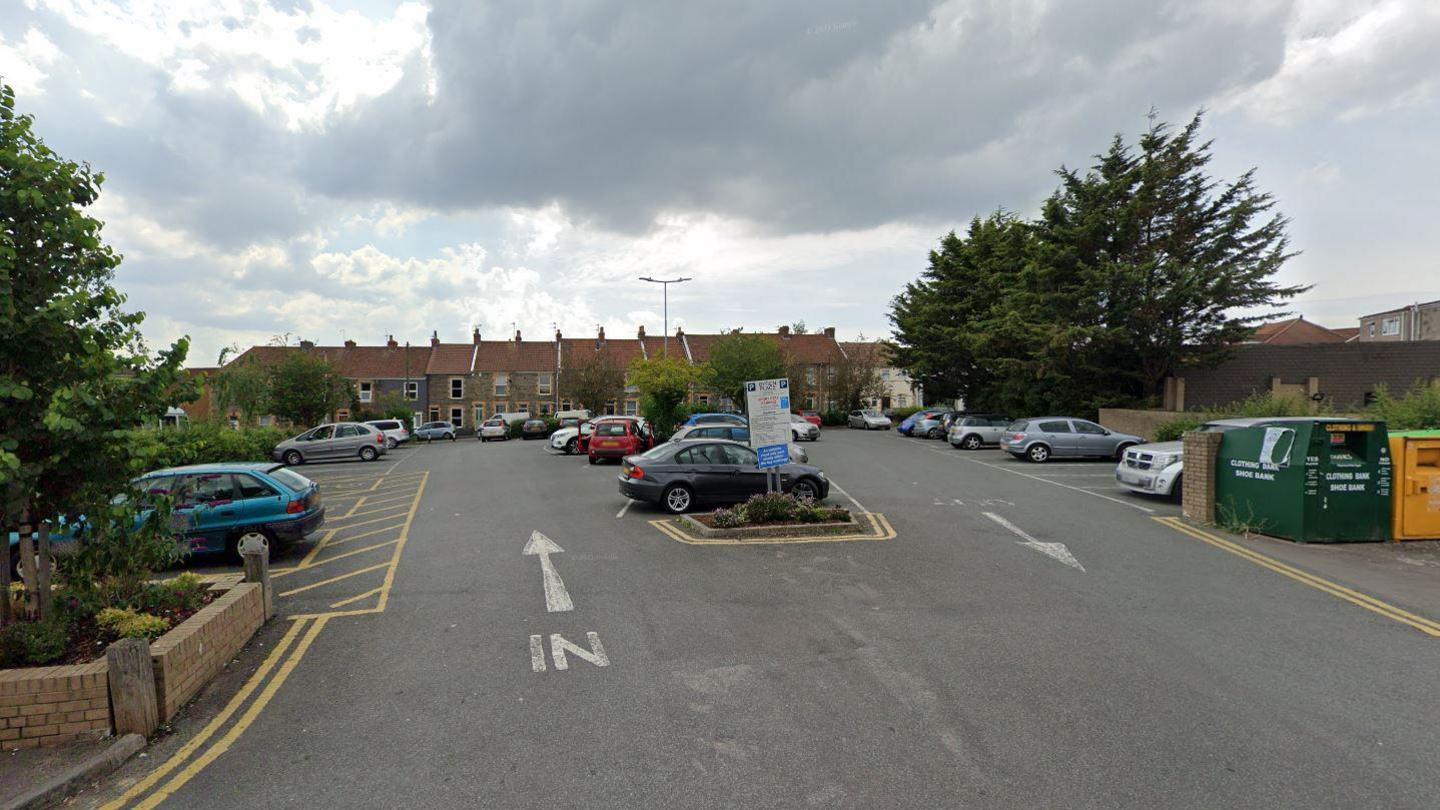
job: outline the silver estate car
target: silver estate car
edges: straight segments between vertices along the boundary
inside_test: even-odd
[[[371,462],[387,452],[386,435],[379,430],[364,423],[343,422],[323,424],[279,444],[271,452],[273,459],[291,466],[302,464],[308,461],[354,457]]]
[[[1035,463],[1042,463],[1056,457],[1091,457],[1121,459],[1125,450],[1131,446],[1144,443],[1141,437],[1115,432],[1091,421],[1061,416],[1051,416],[1022,419],[1012,422],[1000,438],[1000,449]]]
[[[847,420],[848,427],[869,430],[875,429],[888,430],[892,425],[891,420],[879,412],[872,410],[854,410],[849,413]]]

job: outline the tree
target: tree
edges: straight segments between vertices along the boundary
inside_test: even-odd
[[[352,382],[345,378],[328,361],[301,350],[286,353],[282,360],[270,369],[267,410],[278,417],[298,425],[313,425],[324,421],[341,408],[356,409],[358,395]]]
[[[844,410],[862,409],[870,400],[885,397],[886,387],[880,371],[888,362],[885,358],[890,347],[879,342],[865,344],[846,351],[831,368],[830,390],[833,407]]]
[[[185,379],[182,365],[189,347],[185,338],[152,355],[138,331],[145,314],[123,310],[126,298],[113,287],[114,273],[122,258],[101,241],[101,223],[83,212],[97,200],[104,175],[55,155],[33,131],[33,118],[17,113],[12,89],[0,83],[0,336],[0,484],[4,488],[0,525],[9,530],[30,515],[47,517],[78,513],[107,502],[125,480],[125,430],[160,419],[170,405],[195,399],[194,386]]]
[[[662,354],[654,358],[637,357],[630,363],[628,379],[630,383],[638,388],[642,395],[641,409],[644,416],[664,435],[673,432],[681,407],[689,393],[692,384],[698,380],[699,370],[685,360]]]
[[[592,350],[583,347],[568,353],[562,372],[563,389],[576,401],[577,406],[587,408],[596,413],[601,413],[606,402],[620,399],[625,387],[625,371],[616,362],[609,352],[598,349]]]
[[[1309,288],[1276,284],[1272,278],[1290,257],[1285,218],[1274,211],[1274,198],[1255,187],[1253,169],[1226,183],[1206,175],[1212,143],[1198,141],[1201,114],[1178,132],[1154,120],[1134,149],[1118,135],[1087,173],[1060,168],[1060,186],[1045,203],[1036,222],[1022,222],[1003,214],[973,222],[964,239],[951,233],[931,255],[930,268],[895,299],[890,317],[896,328],[898,362],[932,394],[964,396],[971,406],[1008,410],[1093,412],[1103,406],[1142,404],[1158,395],[1165,378],[1183,364],[1215,365],[1262,320],[1280,314],[1235,315],[1274,307]]]
[[[267,409],[270,399],[271,374],[260,364],[245,359],[222,367],[205,383],[211,386],[216,404],[224,415],[232,409],[238,410],[242,423],[250,424]]]
[[[711,347],[709,360],[705,365],[702,377],[705,386],[738,404],[745,401],[744,382],[754,380],[777,378],[786,375],[786,359],[776,343],[760,335],[735,332],[716,341]]]

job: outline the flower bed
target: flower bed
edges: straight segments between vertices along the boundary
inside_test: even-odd
[[[795,526],[839,522],[853,522],[846,508],[820,506],[807,499],[800,499],[788,494],[768,493],[753,496],[748,500],[729,509],[718,509],[708,515],[699,515],[694,518],[708,527],[718,529],[733,529],[768,526]]]
[[[259,583],[239,583],[151,644],[160,720],[168,721],[182,705],[219,672],[248,641],[265,621],[262,587]]]

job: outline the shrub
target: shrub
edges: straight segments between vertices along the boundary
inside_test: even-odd
[[[808,500],[798,499],[792,495],[776,493],[756,494],[748,500],[732,508],[715,510],[711,515],[712,524],[717,528],[732,528],[776,522],[791,522],[814,523],[848,519],[849,512],[842,508],[819,506]]]
[[[743,510],[747,522],[756,523],[793,520],[797,504],[795,497],[780,493],[755,494],[737,509]]]
[[[919,412],[925,408],[918,406],[912,406],[914,407],[896,408],[892,410],[891,418],[897,423],[912,415]]]
[[[1375,402],[1368,411],[1373,417],[1386,421],[1388,431],[1440,428],[1440,386],[1420,383],[1399,397],[1394,396],[1383,386],[1377,388]]]
[[[134,599],[148,587],[147,581],[153,573],[178,561],[188,552],[185,546],[175,541],[171,505],[167,498],[148,495],[131,497],[118,503],[95,504],[87,513],[87,519],[69,553],[57,557],[57,574],[68,590],[83,602],[106,605],[121,604]]]
[[[138,613],[127,609],[113,608],[106,608],[96,614],[95,621],[101,627],[109,630],[123,638],[141,638],[154,639],[166,632],[170,626],[170,622],[165,618],[145,613]]]
[[[848,412],[843,410],[835,409],[831,409],[820,413],[823,426],[844,426],[848,424]]]
[[[1179,418],[1161,425],[1155,429],[1153,441],[1158,442],[1163,442],[1179,440],[1185,432],[1194,430],[1201,426],[1206,420],[1200,415],[1193,415]]]
[[[130,448],[127,473],[136,475],[157,469],[191,464],[246,461],[267,461],[274,446],[291,436],[291,432],[272,428],[232,428],[220,421],[205,421],[174,429],[137,429],[126,432]]]
[[[36,622],[22,621],[13,623],[0,630],[0,666],[6,667],[43,665],[55,661],[63,654],[67,644],[69,628],[67,623],[57,618]]]
[[[512,438],[522,438],[522,431],[525,420],[517,419],[508,423],[508,435]]]
[[[179,612],[189,612],[199,609],[205,602],[206,584],[194,573],[187,572],[170,580],[152,584],[142,590],[134,600],[134,607],[140,611],[152,613]]]

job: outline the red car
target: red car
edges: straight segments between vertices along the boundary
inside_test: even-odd
[[[642,453],[654,446],[654,434],[649,424],[641,417],[611,416],[592,420],[587,452],[589,464],[597,464],[601,458],[622,459],[627,456]]]
[[[807,410],[799,412],[799,415],[806,421],[818,427],[823,427],[823,422],[821,416],[815,410]]]

